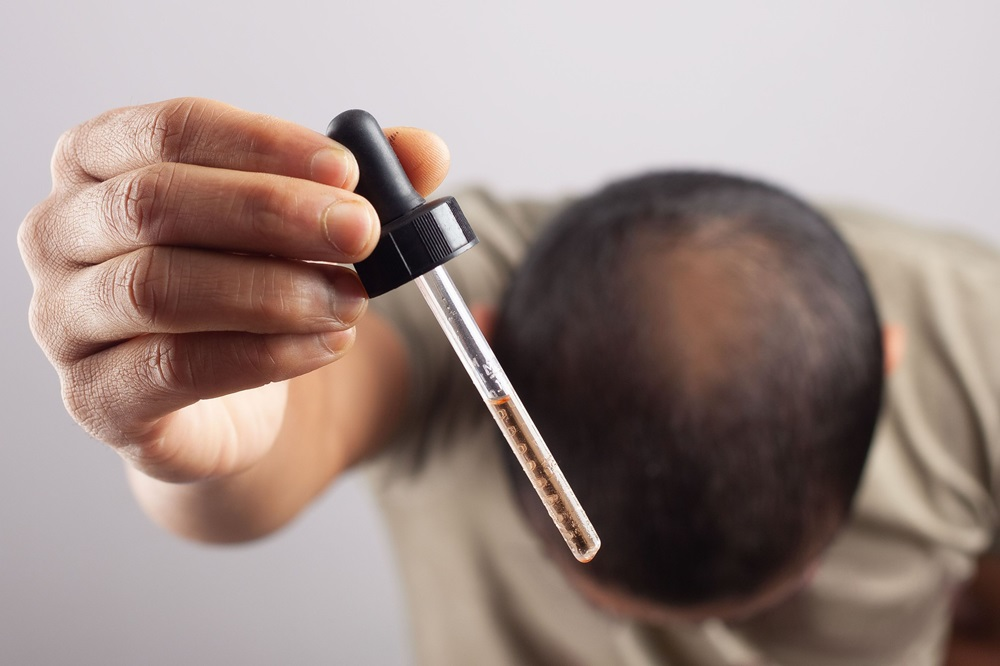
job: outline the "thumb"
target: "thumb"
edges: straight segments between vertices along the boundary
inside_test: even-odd
[[[415,189],[423,196],[427,196],[437,188],[444,179],[448,171],[450,163],[450,153],[444,141],[434,133],[421,129],[409,127],[392,127],[384,130],[388,140]]]

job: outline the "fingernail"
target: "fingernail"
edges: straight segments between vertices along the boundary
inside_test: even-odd
[[[334,202],[324,210],[321,222],[324,234],[328,242],[343,255],[343,260],[352,262],[361,258],[361,254],[371,243],[378,227],[375,213],[367,203],[352,200]]]
[[[342,147],[329,146],[320,149],[313,155],[310,165],[310,176],[312,180],[336,187],[344,187],[354,180],[354,175],[357,170],[356,163],[352,155]]]
[[[354,327],[340,331],[327,332],[316,335],[316,340],[327,355],[334,357],[338,357],[344,354],[353,345],[356,334]]]
[[[334,317],[345,324],[351,324],[357,320],[365,310],[367,303],[367,294],[356,275],[352,272],[339,272],[332,277],[331,302],[331,307]]]

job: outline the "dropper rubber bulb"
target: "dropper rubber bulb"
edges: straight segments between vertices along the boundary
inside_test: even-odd
[[[378,214],[381,222],[381,237],[370,257],[354,265],[370,297],[375,297],[396,288],[445,263],[475,245],[478,239],[454,198],[446,197],[427,202],[414,189],[389,142],[375,118],[364,110],[350,110],[336,116],[328,126],[327,135],[350,150],[358,163],[360,176],[355,192],[370,202]]]

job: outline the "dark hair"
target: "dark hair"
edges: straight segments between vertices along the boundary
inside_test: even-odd
[[[566,208],[547,229],[513,277],[500,309],[495,336],[495,351],[603,540],[602,551],[581,572],[634,596],[675,606],[749,597],[823,545],[849,509],[867,454],[881,402],[883,368],[881,330],[867,282],[846,245],[820,213],[782,190],[757,181],[717,173],[664,172],[619,182]],[[536,524],[549,521],[521,471],[514,467],[522,503]],[[550,525],[545,538],[560,539]]]

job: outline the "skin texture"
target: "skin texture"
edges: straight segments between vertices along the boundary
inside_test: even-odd
[[[353,263],[369,255],[378,239],[378,219],[370,205],[352,192],[359,174],[351,153],[321,134],[284,121],[202,99],[185,98],[107,112],[63,134],[52,157],[53,191],[28,214],[17,233],[20,251],[35,288],[28,318],[35,338],[59,374],[66,409],[87,432],[122,454],[136,499],[155,522],[184,537],[211,542],[239,542],[263,536],[288,523],[338,475],[380,447],[398,419],[409,379],[402,342],[390,324],[366,312],[366,294],[353,273],[332,263]],[[385,130],[415,188],[424,196],[436,188],[448,170],[446,145],[432,133],[410,127]],[[634,608],[631,602],[581,583],[581,594],[617,615],[672,618],[669,609]],[[887,372],[903,357],[905,335],[892,325],[886,330]],[[492,328],[493,315],[487,308],[475,308],[483,329]],[[974,655],[984,655],[986,630],[979,624]],[[999,609],[992,597],[979,595],[974,609]],[[961,647],[952,650],[950,664],[987,663],[962,660]],[[995,576],[983,574],[976,582],[994,589]]]
[[[233,541],[257,537],[284,524],[335,476],[377,445],[394,416],[380,407],[405,387],[405,365],[395,333],[372,317],[366,323],[362,354],[328,372],[319,371],[350,349],[366,305],[365,292],[351,270],[317,262],[355,262],[369,254],[378,239],[377,215],[368,203],[352,193],[359,174],[351,154],[325,136],[293,124],[201,99],[181,99],[108,112],[69,131],[60,139],[52,160],[53,192],[27,215],[17,239],[35,288],[29,315],[33,334],[59,373],[66,409],[84,429],[119,452],[128,463],[132,485],[142,506],[159,524],[188,537],[210,541]],[[447,172],[448,152],[442,141],[428,132],[398,127],[390,131],[401,160],[418,190],[428,193]]]

